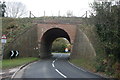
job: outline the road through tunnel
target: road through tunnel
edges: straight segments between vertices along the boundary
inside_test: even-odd
[[[47,58],[51,56],[52,56],[51,53],[52,44],[54,40],[61,37],[66,38],[71,44],[71,41],[69,35],[65,30],[58,28],[52,28],[48,30],[43,34],[43,35],[41,39],[41,43],[40,52],[41,52],[40,57],[43,58]]]

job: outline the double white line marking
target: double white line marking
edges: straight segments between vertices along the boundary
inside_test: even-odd
[[[57,69],[55,67],[55,61],[58,59],[55,59],[52,63],[52,67],[56,69],[54,70],[62,76],[62,77],[67,78],[67,76],[66,76]],[[61,54],[60,58],[62,56]]]

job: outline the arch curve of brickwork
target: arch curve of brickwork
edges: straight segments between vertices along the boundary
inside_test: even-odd
[[[71,40],[68,33],[62,29],[58,28],[52,28],[48,30],[43,34],[43,36],[41,38],[41,45],[40,50],[41,54],[40,57],[45,58],[51,56],[51,50],[52,44],[54,40],[61,37],[66,38],[71,44]]]

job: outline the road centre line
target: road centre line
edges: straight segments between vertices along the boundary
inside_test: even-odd
[[[56,59],[52,62],[52,66],[55,67],[55,64],[54,64],[57,59]]]
[[[52,62],[52,66],[55,67],[54,62]]]
[[[68,77],[64,75],[57,69],[55,69],[56,71],[57,72],[62,76],[65,78],[66,78]]]
[[[54,70],[63,77],[66,78],[68,77],[66,76],[57,69],[55,67],[55,61],[58,59],[55,59],[52,63],[52,67],[56,69]],[[62,55],[61,54],[61,56],[62,56]]]
[[[53,62],[54,64],[56,60],[54,60]]]

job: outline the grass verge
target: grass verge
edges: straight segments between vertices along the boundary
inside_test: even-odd
[[[94,67],[95,62],[93,61],[88,60],[82,58],[78,59],[73,59],[69,61],[79,67],[81,67],[85,69],[90,71],[95,72],[95,65]]]
[[[28,64],[26,63],[32,62],[40,59],[38,58],[32,57],[28,57],[26,58],[22,58],[10,59],[6,59],[2,61],[2,69],[7,69],[12,68],[23,65],[24,64]]]

